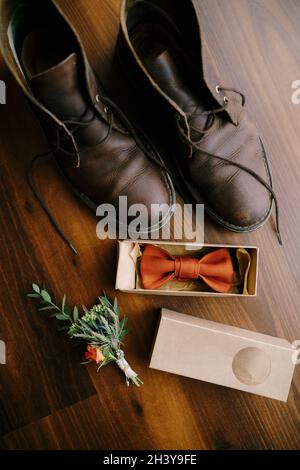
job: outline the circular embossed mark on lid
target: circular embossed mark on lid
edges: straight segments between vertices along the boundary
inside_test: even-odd
[[[257,385],[263,383],[267,379],[270,374],[271,370],[271,361],[268,355],[262,350],[256,347],[247,347],[237,352],[233,359],[232,365],[232,369],[235,376],[239,381],[247,385]]]

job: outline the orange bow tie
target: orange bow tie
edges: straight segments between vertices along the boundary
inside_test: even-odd
[[[229,250],[225,248],[215,250],[209,253],[199,260],[195,258],[187,256],[174,256],[159,247],[150,244],[145,247],[142,255],[140,268],[143,285],[145,289],[156,289],[162,286],[168,281],[175,279],[183,280],[200,278],[215,291],[225,293],[229,291],[232,284],[234,270]]]

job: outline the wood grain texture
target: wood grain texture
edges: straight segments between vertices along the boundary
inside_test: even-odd
[[[49,206],[78,248],[79,256],[74,258],[53,231],[27,186],[25,174],[32,156],[48,148],[36,119],[0,59],[0,78],[7,83],[7,105],[0,106],[0,338],[7,342],[7,366],[0,366],[0,447],[6,449],[163,449],[284,448],[295,449],[300,447],[300,368],[296,367],[295,376],[287,404],[169,374],[148,369],[150,349],[160,306],[291,340],[300,338],[300,262],[300,107],[291,103],[291,82],[300,78],[300,4],[298,0],[202,0],[201,5],[204,32],[219,69],[224,86],[233,86],[245,93],[247,110],[262,135],[271,162],[276,189],[280,203],[284,248],[278,246],[271,221],[255,233],[243,235],[227,232],[206,219],[205,236],[207,243],[256,244],[261,250],[258,297],[254,299],[200,299],[118,294],[121,308],[129,317],[133,328],[125,343],[128,359],[143,378],[145,385],[140,389],[127,389],[117,368],[110,365],[98,375],[93,365],[84,368],[80,366],[81,354],[56,328],[55,322],[43,318],[25,294],[33,280],[43,280],[59,295],[68,292],[71,302],[91,304],[102,290],[113,296],[116,265],[116,242],[97,240],[95,230],[96,222],[92,214],[72,195],[51,159],[38,168],[38,181]],[[86,47],[90,60],[109,91],[113,52],[118,28],[119,0],[60,0],[61,6],[74,22]],[[124,96],[128,85],[124,79]]]

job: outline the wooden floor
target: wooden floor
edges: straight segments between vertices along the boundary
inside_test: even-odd
[[[55,322],[38,313],[35,305],[25,295],[32,281],[43,281],[60,296],[67,291],[71,302],[90,304],[104,290],[113,297],[116,268],[116,242],[97,240],[93,215],[69,192],[52,162],[42,164],[39,170],[39,182],[47,202],[78,248],[79,256],[74,257],[53,231],[27,186],[25,174],[31,157],[47,148],[47,143],[32,112],[0,59],[0,78],[7,83],[7,104],[0,107],[0,337],[7,345],[7,364],[0,366],[0,407],[1,449],[271,449],[300,447],[300,365],[296,369],[288,401],[284,403],[149,369],[149,354],[159,309],[163,306],[208,319],[294,340],[300,338],[300,107],[291,103],[291,82],[300,78],[300,0],[203,0],[201,4],[203,28],[225,85],[236,87],[246,94],[248,112],[260,131],[270,158],[281,211],[281,226],[285,246],[278,246],[271,221],[256,233],[244,235],[229,233],[206,220],[205,237],[207,242],[258,245],[261,250],[258,298],[254,299],[199,299],[118,294],[121,309],[129,316],[133,329],[126,341],[127,357],[146,383],[142,388],[126,388],[117,367],[109,366],[97,374],[94,366],[81,367],[82,352],[58,331]],[[109,70],[118,28],[119,0],[59,0],[80,32],[91,62],[104,82]]]

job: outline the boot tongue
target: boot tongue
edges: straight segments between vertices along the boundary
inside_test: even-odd
[[[179,61],[177,61],[175,56],[167,50],[165,50],[154,59],[152,58],[150,63],[147,67],[150,74],[157,82],[165,93],[176,102],[179,107],[186,113],[191,113],[195,110],[199,103],[197,99],[189,89],[188,85],[184,79],[184,71],[182,71],[179,65]]]
[[[87,108],[87,101],[82,91],[84,88],[80,82],[80,75],[77,53],[72,53],[71,55],[56,65],[41,73],[32,76],[30,82],[31,87],[34,94],[43,104],[61,120],[75,120],[80,118]]]
[[[207,123],[207,116],[199,114],[205,110],[205,107],[201,102],[199,97],[191,90],[188,82],[185,78],[184,69],[180,67],[181,60],[176,60],[176,55],[171,53],[167,50],[165,50],[148,64],[145,65],[151,75],[161,88],[170,98],[174,100],[177,104],[187,115],[188,120],[191,126],[192,126],[196,129],[191,132],[191,137],[199,140],[199,131],[203,130]],[[199,85],[199,92],[200,90],[200,83]]]

